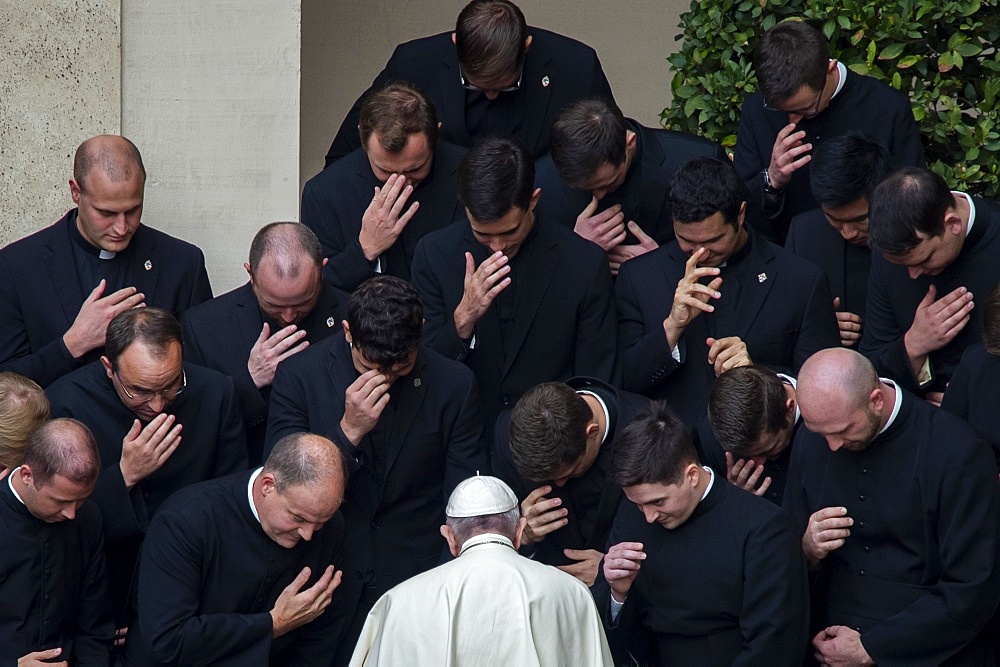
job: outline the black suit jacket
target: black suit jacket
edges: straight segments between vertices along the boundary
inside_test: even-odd
[[[100,351],[94,351],[77,360],[72,358],[61,339],[73,323],[84,301],[97,285],[80,285],[68,225],[76,225],[76,208],[56,223],[0,250],[0,370],[16,372],[34,380],[44,387],[68,372],[98,358]],[[198,247],[141,224],[129,244],[133,247],[135,286],[145,297],[145,304],[170,310],[179,318],[188,308],[212,297],[203,254]]]
[[[568,480],[561,488],[550,481],[531,481],[522,476],[515,465],[510,448],[510,409],[502,412],[496,422],[493,444],[492,473],[507,483],[521,502],[538,487],[550,485],[553,490],[545,497],[562,499],[562,504],[569,512],[567,526],[548,535],[540,542],[527,549],[534,560],[551,565],[562,565],[574,562],[564,556],[563,549],[591,549],[603,551],[617,506],[623,495],[620,487],[608,481],[615,439],[624,427],[650,406],[650,401],[645,397],[618,390],[606,383],[593,378],[576,377],[566,380],[566,384],[576,391],[586,390],[598,395],[608,408],[610,420],[607,436],[593,465],[579,477]]]
[[[63,377],[47,389],[53,417],[72,417],[87,425],[96,439],[101,457],[102,469],[91,498],[101,508],[116,622],[127,622],[127,609],[139,548],[149,522],[161,504],[175,491],[191,484],[246,469],[247,465],[246,444],[240,411],[232,381],[216,371],[184,363],[187,387],[165,411],[176,416],[176,421],[183,425],[181,443],[161,467],[127,491],[120,467],[123,440],[137,417],[119,397],[99,360]]]
[[[510,274],[517,287],[516,309],[508,354],[504,354],[498,305],[495,300],[475,327],[475,349],[458,337],[453,316],[464,292],[465,252],[471,252],[478,267],[491,253],[475,239],[468,223],[464,221],[429,235],[418,245],[413,267],[413,282],[423,298],[425,318],[424,336],[426,343],[446,356],[466,362],[474,372],[482,392],[483,413],[490,424],[503,408],[511,407],[524,391],[540,382],[564,380],[578,374],[614,382],[616,371],[617,344],[612,280],[602,249],[563,227],[548,222],[536,215],[534,236],[523,243],[517,254],[530,253],[524,266]]]
[[[247,367],[251,349],[259,337],[265,320],[249,282],[244,285],[194,308],[186,313],[183,322],[184,354],[189,361],[221,372],[232,377],[242,410],[248,445],[248,452],[251,465],[260,464],[265,437],[270,386],[259,389],[255,386]],[[317,304],[312,313],[302,324],[307,330],[306,340],[315,343],[341,330],[341,323],[346,317],[348,294],[324,284]],[[277,332],[272,323],[271,333]]]
[[[795,129],[807,132],[803,143],[811,143],[814,149],[821,143],[852,130],[859,130],[869,135],[888,148],[896,167],[924,165],[923,148],[908,96],[871,77],[849,72],[842,88],[823,111],[813,118],[802,119]],[[747,96],[742,108],[733,163],[757,205],[765,210],[762,172],[769,164],[774,143],[778,134],[788,123],[788,114],[763,108],[763,95],[758,91]],[[784,241],[792,217],[818,207],[811,193],[809,164],[797,169],[782,196],[782,207],[770,220],[779,243]]]
[[[337,566],[344,571],[343,582],[334,597],[334,611],[363,620],[374,598],[360,605],[366,585],[378,596],[409,577],[432,568],[440,561],[443,545],[439,532],[447,499],[459,482],[485,469],[487,460],[475,381],[468,368],[421,347],[413,372],[397,379],[390,390],[390,403],[376,428],[363,439],[360,449],[353,446],[339,427],[345,408],[345,391],[359,377],[343,335],[335,335],[286,360],[279,366],[272,390],[267,440],[269,450],[280,437],[302,431],[320,434],[334,441],[344,454],[350,477],[341,511],[346,521],[343,559]],[[342,637],[337,662],[347,662],[358,636]]]
[[[702,313],[687,327],[678,344],[682,360],[679,364],[671,355],[662,324],[670,312],[674,291],[683,274],[688,257],[675,241],[624,264],[616,282],[619,316],[619,336],[623,350],[623,388],[655,398],[667,400],[689,427],[694,427],[705,412],[715,371],[707,361],[706,337],[739,336],[745,342],[752,360],[793,375],[810,355],[819,350],[840,345],[839,332],[827,279],[819,267],[751,234],[749,252],[741,261],[746,263],[732,329],[718,330],[716,313]]]
[[[637,136],[637,155],[621,186],[603,199],[598,209],[603,210],[617,203],[621,203],[626,222],[632,219],[648,235],[662,245],[674,239],[672,220],[668,199],[669,180],[676,170],[694,158],[706,156],[728,161],[725,151],[718,145],[706,139],[685,133],[645,127],[628,118],[628,126]],[[542,191],[536,210],[544,219],[555,222],[573,229],[577,217],[591,201],[591,192],[570,187],[563,182],[550,155],[546,154],[536,162],[536,184]],[[630,233],[626,243],[638,243]]]
[[[535,158],[548,151],[549,129],[563,106],[578,99],[593,96],[612,98],[611,89],[595,50],[580,42],[544,29],[528,26],[533,41],[525,57],[521,87],[517,92],[501,94],[514,96],[514,107],[522,120],[515,136],[524,142]],[[398,45],[384,68],[367,91],[357,100],[342,124],[326,157],[327,165],[360,146],[358,123],[361,104],[368,93],[393,80],[407,81],[422,88],[435,107],[441,126],[440,139],[470,148],[478,137],[470,135],[466,125],[465,110],[466,91],[461,84],[457,53],[449,31]]]
[[[796,216],[792,219],[784,247],[795,254],[820,266],[829,278],[832,295],[840,298],[840,310],[860,315],[864,321],[868,281],[871,265],[871,252],[867,245],[860,246],[849,243],[828,223],[821,209],[818,208]]]
[[[374,196],[374,188],[383,186],[373,173],[366,152],[360,148],[328,166],[306,183],[302,196],[301,221],[314,231],[322,243],[324,254],[330,258],[324,274],[334,286],[351,292],[364,280],[375,275],[375,263],[366,259],[358,241],[363,215]],[[408,280],[416,243],[427,233],[464,218],[464,210],[457,198],[457,172],[466,149],[439,141],[429,177],[417,185],[407,202],[406,208],[418,201],[420,206],[394,245],[381,256],[381,272]]]

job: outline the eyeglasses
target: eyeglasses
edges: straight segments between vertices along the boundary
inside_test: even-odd
[[[459,64],[460,83],[467,90],[474,92],[492,92],[496,93],[511,92],[519,90],[522,84],[523,72],[523,63],[520,70],[518,78],[515,84],[502,88],[482,88],[466,81],[461,65]]]
[[[186,372],[182,369],[181,384],[176,387],[170,387],[157,391],[145,391],[133,390],[130,392],[121,379],[117,371],[114,371],[114,375],[126,396],[131,400],[141,403],[148,403],[158,396],[162,397],[166,401],[173,401],[186,387]]]
[[[762,103],[765,110],[776,111],[788,114],[794,114],[806,117],[813,117],[818,115],[823,96],[826,86],[826,81],[824,78],[824,82],[818,94],[815,102],[810,109],[794,109],[796,110],[781,109],[771,105],[766,100]]]

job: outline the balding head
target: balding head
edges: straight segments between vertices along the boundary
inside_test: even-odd
[[[74,179],[80,188],[86,190],[86,179],[96,167],[112,183],[130,182],[139,176],[144,182],[146,174],[140,153],[135,145],[125,137],[113,135],[98,135],[83,142],[77,149],[74,160]]]
[[[263,529],[270,539],[285,548],[292,548],[301,540],[311,540],[315,532],[323,527],[338,510],[343,498],[346,481],[345,470],[339,448],[326,438],[315,434],[295,433],[284,437],[276,443],[253,486],[253,499]]]
[[[251,245],[249,260],[245,267],[249,275],[260,310],[280,327],[298,323],[313,311],[319,298],[322,284],[322,269],[326,262],[320,242],[312,230],[298,222],[275,222],[265,226],[256,234]]]
[[[796,394],[803,421],[808,429],[825,437],[832,450],[836,451],[842,447],[851,450],[864,449],[885,422],[883,411],[888,398],[886,389],[868,359],[855,351],[842,348],[830,348],[816,353],[804,363],[799,373]]]
[[[77,511],[92,491],[100,470],[100,459],[95,440],[87,427],[78,421],[70,419],[56,419],[45,424],[35,431],[26,445],[24,463],[12,474],[10,482],[27,509],[36,518],[48,524],[75,519]]]

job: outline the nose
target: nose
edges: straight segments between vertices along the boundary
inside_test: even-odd
[[[66,507],[62,510],[61,515],[67,520],[71,520],[75,519],[76,514],[78,507],[77,503],[72,503]]]
[[[657,521],[657,517],[658,515],[655,509],[647,508],[643,508],[643,513],[646,521],[651,524]]]
[[[168,404],[166,400],[162,394],[157,393],[153,397],[148,404],[150,408],[157,413],[162,412]]]
[[[799,113],[788,113],[788,119],[789,123],[797,124],[804,118],[803,114]]]
[[[836,452],[844,446],[846,440],[840,439],[833,439],[828,437],[827,440],[829,448],[832,452]]]
[[[280,315],[282,322],[285,326],[295,323],[297,316],[297,311],[293,308],[285,308],[280,310]]]
[[[921,267],[911,266],[907,268],[908,274],[910,279],[916,279],[923,275],[924,273]]]
[[[603,199],[609,191],[606,187],[605,189],[595,190],[591,191],[592,195],[599,201]]]
[[[128,230],[128,222],[124,213],[120,213],[116,218],[112,226],[113,231],[120,236],[124,236]]]
[[[500,240],[492,239],[494,240],[490,240],[488,246],[493,253],[505,251],[506,247],[506,243]]]
[[[315,529],[311,526],[304,526],[298,529],[298,533],[301,538],[306,541],[311,541]]]
[[[485,90],[483,92],[487,99],[491,101],[495,100],[499,95],[499,91],[493,90]]]
[[[564,477],[560,478],[551,480],[556,487],[562,488],[566,484],[570,477]]]

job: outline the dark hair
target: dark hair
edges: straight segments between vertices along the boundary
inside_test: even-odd
[[[776,25],[762,35],[754,53],[754,68],[759,88],[766,102],[772,106],[783,103],[797,93],[804,84],[817,93],[823,88],[830,58],[829,44],[820,32],[803,21],[789,20]]]
[[[984,310],[983,321],[983,331],[984,345],[987,351],[991,354],[1000,356],[1000,282],[991,291],[987,299]]]
[[[389,368],[396,364],[404,362],[420,342],[423,323],[423,310],[419,295],[413,286],[404,280],[391,276],[381,275],[366,280],[354,291],[349,300],[347,318],[353,343],[367,360],[381,368]]]
[[[693,223],[702,221],[718,212],[722,213],[726,223],[735,228],[739,228],[739,213],[744,200],[745,189],[742,182],[732,165],[728,162],[709,157],[701,157],[690,161],[679,168],[670,179],[668,199],[674,222]]]
[[[113,369],[115,369],[120,355],[137,340],[160,354],[166,351],[170,344],[175,342],[179,344],[183,343],[181,326],[177,319],[169,312],[163,309],[154,307],[129,309],[115,316],[108,325],[106,338],[105,353]]]
[[[85,140],[78,148],[74,157],[73,177],[81,189],[85,189],[85,179],[96,166],[113,182],[118,183],[131,180],[136,173],[141,174],[143,181],[146,177],[146,173],[139,150],[131,141],[124,137],[112,135],[102,135]]]
[[[578,187],[587,180],[601,167],[606,164],[617,166],[624,162],[626,155],[626,134],[628,127],[621,111],[612,101],[601,98],[587,98],[567,105],[560,113],[550,131],[550,155],[563,181],[573,187]]]
[[[821,143],[814,149],[810,167],[811,191],[818,204],[825,207],[836,208],[849,204],[862,197],[869,200],[875,187],[892,169],[892,160],[889,151],[869,135],[854,130]]]
[[[322,246],[316,234],[307,226],[298,222],[273,222],[264,226],[257,232],[252,241],[249,254],[249,264],[252,272],[257,268],[266,256],[274,262],[276,271],[279,277],[297,277],[300,256],[307,255],[318,268],[324,259]]]
[[[931,238],[940,236],[945,232],[944,221],[947,210],[953,206],[953,197],[947,184],[940,175],[921,167],[905,167],[892,173],[878,184],[872,193],[869,210],[869,244],[871,248],[889,255],[904,255],[920,243],[919,232]]]
[[[513,73],[521,69],[526,51],[527,27],[523,13],[515,4],[506,0],[473,0],[461,10],[456,23],[455,38],[458,60],[464,73],[484,81],[491,81],[503,75]]]
[[[662,483],[669,486],[680,484],[686,465],[698,462],[697,454],[688,431],[674,412],[667,407],[665,402],[654,402],[651,407],[627,425],[615,439],[611,478],[613,484],[625,487],[649,483]]]
[[[460,166],[458,187],[460,200],[477,222],[487,224],[503,217],[515,207],[525,211],[529,208],[534,185],[535,169],[531,155],[519,140],[492,136],[479,142],[465,154]]]
[[[738,455],[756,446],[763,434],[776,432],[788,426],[786,403],[787,396],[784,383],[774,371],[764,366],[754,365],[732,369],[721,374],[716,380],[712,388],[708,408],[708,416],[711,427],[719,443],[724,450]]]
[[[563,382],[548,382],[534,386],[524,393],[512,410],[510,420],[510,450],[515,465],[522,476],[528,480],[536,482],[550,479],[562,468],[575,462],[586,450],[586,428],[593,419],[593,413],[583,397]]]
[[[281,492],[290,487],[305,485],[332,477],[339,478],[343,483],[345,473],[344,465],[340,451],[332,442],[321,436],[303,432],[288,434],[277,441],[264,464],[262,472],[273,474],[276,488]]]
[[[378,135],[379,146],[389,154],[398,154],[405,148],[411,135],[424,134],[431,150],[435,148],[438,131],[438,121],[434,105],[421,89],[409,83],[398,81],[390,81],[385,86],[367,95],[361,105],[359,119],[359,133],[362,146],[367,152],[369,139],[373,133]]]
[[[36,487],[48,485],[55,475],[60,475],[79,485],[87,485],[95,483],[101,469],[99,453],[95,439],[88,427],[75,419],[59,418],[45,423],[36,430],[28,440],[24,452],[24,464],[29,467],[35,479]]]

